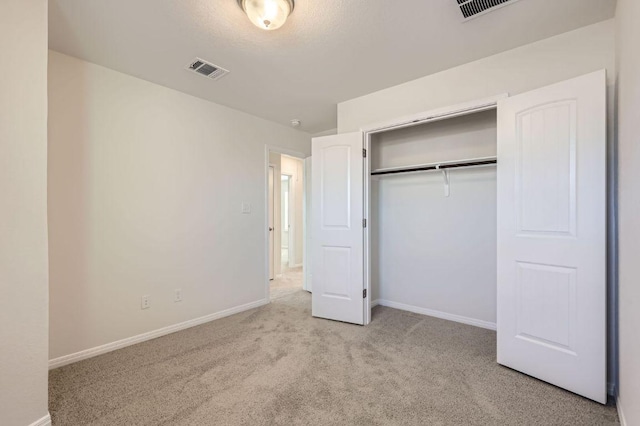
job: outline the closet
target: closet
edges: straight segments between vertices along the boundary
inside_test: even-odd
[[[495,329],[496,313],[496,207],[496,180],[497,120],[495,107],[487,110],[373,134],[370,143],[371,169],[369,175],[370,288],[372,305],[378,304]]]
[[[606,403],[606,73],[600,71],[514,96],[502,95],[369,125],[357,132],[314,138],[312,145],[312,308],[312,316],[367,326],[371,320],[371,305],[380,304],[497,330],[497,362],[601,403]]]

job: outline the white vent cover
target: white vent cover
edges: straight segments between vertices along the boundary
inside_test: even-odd
[[[200,75],[214,80],[218,80],[228,73],[230,72],[223,68],[208,62],[199,58],[197,58],[185,67],[188,71],[191,71]]]
[[[463,17],[463,20],[468,20],[489,12],[501,7],[509,5],[514,3],[519,0],[452,0],[456,2]]]

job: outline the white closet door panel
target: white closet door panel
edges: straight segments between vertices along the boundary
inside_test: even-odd
[[[507,366],[602,403],[606,402],[606,93],[605,72],[601,71],[500,101],[498,107],[498,362]]]
[[[522,234],[555,234],[569,236],[575,236],[576,148],[576,100],[570,100],[550,104],[520,113],[517,117],[517,126],[521,130],[517,138],[519,152],[516,177],[518,209],[518,231]]]
[[[312,228],[313,238],[311,242],[312,250],[311,259],[313,272],[312,279],[312,316],[359,324],[363,324],[364,319],[363,278],[363,241],[364,235],[362,223],[363,215],[363,179],[362,134],[358,132],[317,138],[312,139],[312,209],[313,221]]]

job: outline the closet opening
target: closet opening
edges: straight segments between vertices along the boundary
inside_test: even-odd
[[[365,169],[365,193],[368,225],[365,231],[365,281],[371,307],[381,305],[496,330],[497,257],[497,201],[496,178],[497,148],[497,117],[495,103],[459,113],[412,122],[365,133],[368,160]],[[366,306],[365,316],[371,312]]]

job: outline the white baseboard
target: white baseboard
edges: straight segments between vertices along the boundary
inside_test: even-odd
[[[60,357],[49,360],[49,369],[53,369],[103,354],[119,349],[146,341],[169,334],[225,317],[262,306],[269,303],[269,299],[267,298],[228,309],[215,313],[152,331],[127,338],[103,345]]]
[[[372,307],[379,305],[429,316],[466,324],[495,331],[497,328],[495,323],[448,313],[420,307],[390,301],[382,299],[378,299],[371,302]]]
[[[620,399],[618,396],[616,399],[616,404],[617,412],[619,417],[620,425],[623,426],[627,426],[628,424],[624,415]]]
[[[29,426],[51,426],[51,418],[49,413],[47,413],[47,415],[36,421],[30,424]]]

